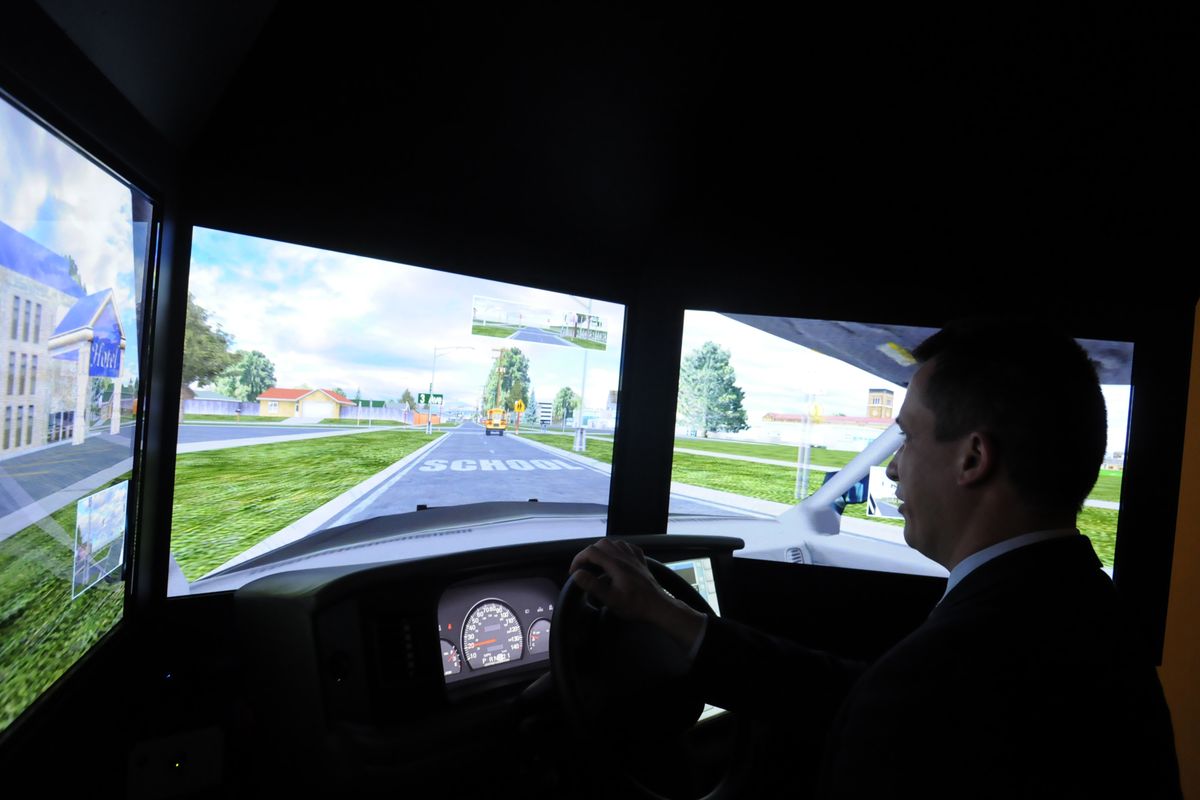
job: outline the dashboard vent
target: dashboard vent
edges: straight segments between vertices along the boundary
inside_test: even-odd
[[[804,548],[801,546],[787,548],[785,556],[788,561],[798,564],[808,564],[809,560]]]

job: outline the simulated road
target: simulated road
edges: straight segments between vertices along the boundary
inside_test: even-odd
[[[382,515],[413,512],[418,505],[443,506],[492,501],[527,501],[533,498],[543,502],[567,502],[608,504],[610,479],[606,471],[576,461],[566,454],[547,447],[540,447],[510,433],[503,436],[487,435],[478,423],[466,423],[444,434],[423,456],[331,519],[322,527],[330,527]],[[732,513],[701,502],[677,498],[672,500],[672,510],[687,513]]]
[[[278,423],[268,424],[234,424],[226,425],[206,424],[190,425],[185,423],[179,426],[178,439],[179,444],[187,444],[248,438],[258,438],[276,436],[294,436],[298,434],[336,431],[341,428],[335,426],[307,426],[291,425],[280,428]],[[379,430],[386,429],[380,425]]]
[[[578,345],[550,332],[535,328],[522,328],[506,338],[521,341],[549,344],[572,347],[580,347]]]

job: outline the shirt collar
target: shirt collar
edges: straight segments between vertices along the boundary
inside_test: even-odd
[[[942,597],[943,601],[951,590],[969,574],[983,564],[999,556],[1019,548],[1056,538],[1079,534],[1075,528],[1042,530],[1023,534],[1009,538],[974,553],[961,561],[950,571],[946,588]]]

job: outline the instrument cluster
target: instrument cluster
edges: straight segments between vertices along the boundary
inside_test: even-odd
[[[546,577],[490,580],[452,586],[443,593],[438,606],[438,624],[444,677],[447,684],[492,674],[549,659],[549,641],[551,622],[559,588]]]

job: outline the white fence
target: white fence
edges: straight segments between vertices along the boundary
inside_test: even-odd
[[[184,401],[184,414],[221,415],[233,415],[240,411],[242,417],[259,415],[260,409],[259,403],[201,399],[189,399]]]

